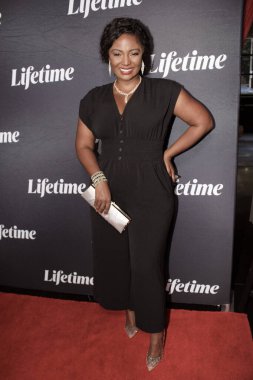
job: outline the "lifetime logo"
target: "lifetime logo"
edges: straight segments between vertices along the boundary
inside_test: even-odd
[[[0,132],[0,143],[18,143],[19,141],[20,133],[19,131],[9,132],[11,131],[7,132],[6,131],[4,132]]]
[[[73,79],[74,68],[70,67],[66,69],[62,68],[51,69],[50,65],[46,63],[45,67],[43,66],[40,70],[36,71],[34,66],[29,66],[26,68],[22,67],[19,73],[17,69],[12,69],[11,87],[15,87],[20,86],[24,86],[24,90],[27,90],[30,86],[30,85],[50,83],[54,82],[58,82],[69,81]]]
[[[80,0],[76,1],[74,0],[70,0],[69,2],[69,6],[67,15],[82,14],[83,14],[83,18],[87,18],[91,11],[95,12],[101,10],[103,11],[109,9],[121,8],[129,6],[137,6],[141,4],[143,0]]]
[[[224,186],[223,184],[200,184],[197,179],[193,179],[191,183],[191,180],[184,184],[182,183],[177,184],[174,191],[176,195],[197,196],[218,196],[222,195],[222,191]]]
[[[31,230],[17,229],[19,228],[15,225],[9,228],[6,228],[5,225],[1,224],[0,227],[0,240],[4,239],[2,238],[16,239],[35,240],[36,238],[36,232],[35,230]]]
[[[162,73],[162,78],[167,77],[170,72],[187,71],[192,71],[215,70],[213,69],[220,70],[225,67],[225,63],[227,59],[227,54],[223,53],[217,56],[213,54],[209,55],[199,55],[198,50],[193,50],[181,58],[176,51],[172,51],[168,53],[163,52],[159,55],[153,54],[151,56],[152,64],[152,68],[150,71],[151,74]]]
[[[71,194],[82,194],[85,188],[86,188],[86,184],[84,183],[79,184],[75,183],[65,183],[63,179],[58,180],[54,182],[50,182],[48,178],[43,178],[45,179],[37,179],[35,183],[33,179],[29,179],[28,182],[28,194],[37,194],[42,198],[47,194],[64,194],[62,195]]]
[[[51,282],[55,284],[57,286],[61,283],[65,283],[79,285],[89,285],[93,286],[94,284],[94,277],[85,276],[81,275],[78,275],[77,272],[73,272],[65,275],[64,271],[60,270],[50,270],[46,269],[44,272],[44,281],[47,282]]]
[[[196,280],[193,280],[186,283],[182,283],[180,279],[169,279],[166,286],[166,290],[169,294],[173,294],[175,292],[181,293],[181,292],[185,293],[200,294],[209,294],[213,295],[217,294],[220,288],[220,286],[219,285],[199,284],[198,284]]]

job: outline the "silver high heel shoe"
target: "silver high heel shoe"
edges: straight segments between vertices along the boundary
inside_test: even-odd
[[[156,356],[157,357],[153,357],[149,354],[149,350],[147,353],[146,358],[146,365],[148,370],[150,371],[154,369],[159,363],[163,357],[164,353],[165,339],[165,329],[163,333],[162,347],[160,355]]]
[[[137,333],[139,331],[137,327],[135,326],[125,325],[125,329],[126,333],[129,338],[133,338]]]

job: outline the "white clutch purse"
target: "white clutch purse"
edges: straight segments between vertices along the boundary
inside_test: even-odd
[[[131,219],[115,202],[111,202],[111,204],[109,210],[107,214],[103,213],[98,213],[102,217],[116,229],[121,233],[125,230],[128,224],[130,223]],[[81,195],[94,209],[95,193],[95,188],[93,184],[91,184]]]

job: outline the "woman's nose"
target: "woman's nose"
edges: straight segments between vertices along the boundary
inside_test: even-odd
[[[130,59],[128,55],[126,54],[127,55],[123,55],[123,59],[122,63],[127,66],[128,65],[130,64]]]

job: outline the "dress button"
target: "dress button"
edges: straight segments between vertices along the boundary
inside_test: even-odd
[[[122,151],[122,148],[120,146],[119,151]]]
[[[122,156],[118,156],[118,160],[121,160],[122,158]]]
[[[124,133],[123,132],[123,130],[120,130],[120,134]]]
[[[123,143],[124,141],[125,140],[120,140],[120,143]]]

